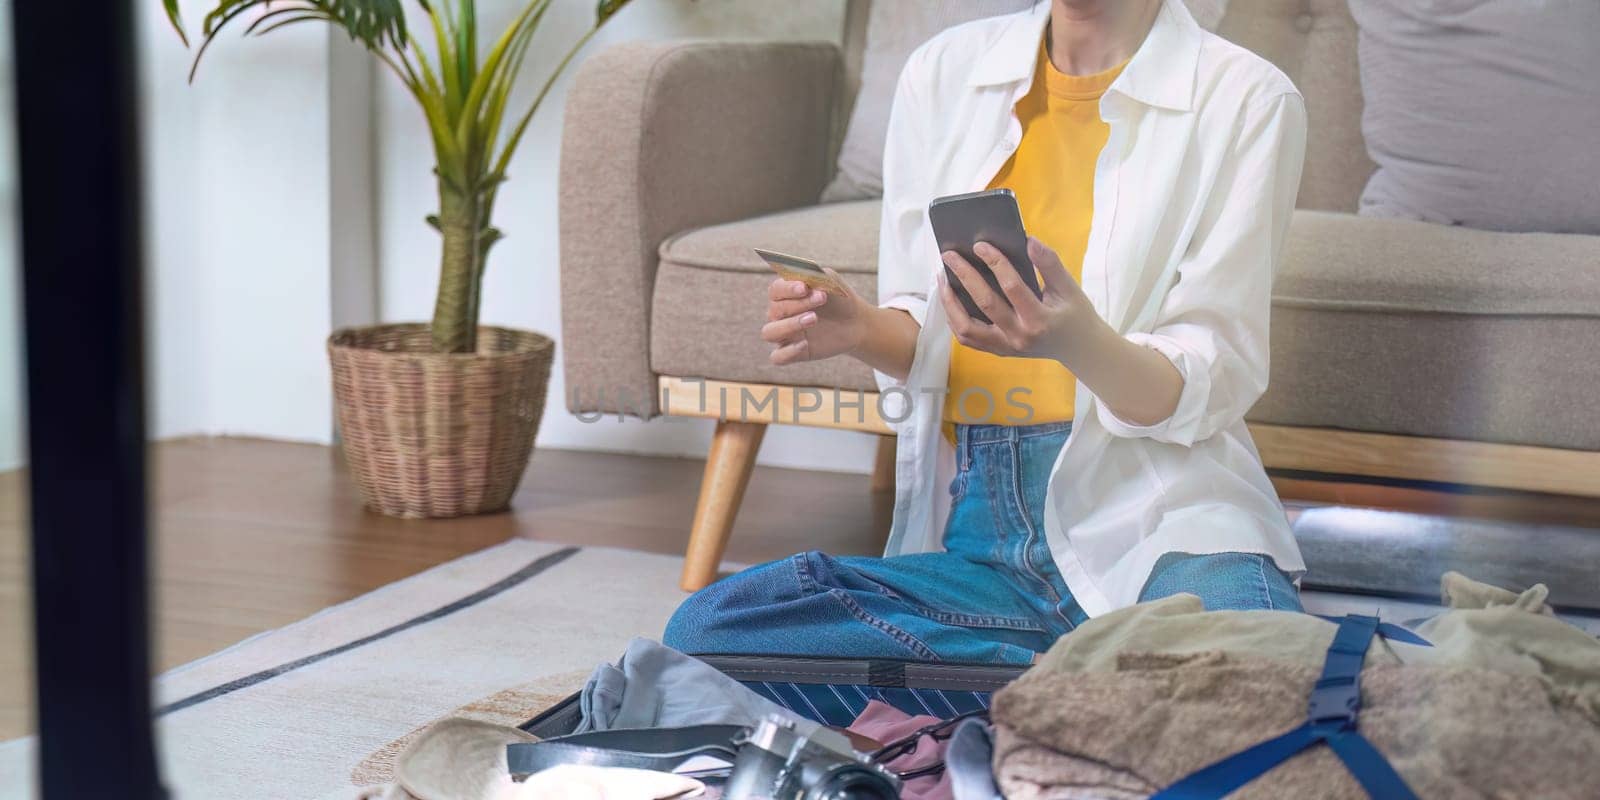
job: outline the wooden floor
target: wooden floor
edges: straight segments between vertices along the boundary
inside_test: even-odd
[[[536,452],[510,514],[439,521],[395,520],[363,511],[356,491],[331,448],[247,439],[188,439],[152,446],[156,670],[168,669],[448,560],[518,536],[572,544],[617,546],[678,555],[684,551],[703,464],[697,460],[545,450]],[[889,525],[891,497],[869,492],[867,476],[757,468],[726,557],[754,563],[810,548],[846,553],[879,553]],[[0,473],[0,741],[31,732],[31,627],[26,550],[25,473]]]
[[[563,543],[624,547],[680,556],[685,547],[704,462],[696,460],[544,450],[536,452],[511,513],[441,521],[396,520],[366,512],[332,448],[252,439],[183,439],[152,447],[156,670],[168,669],[438,564],[518,536]],[[757,562],[812,548],[847,554],[879,553],[890,523],[891,497],[870,491],[868,476],[757,468],[747,493],[727,555],[731,561]],[[0,741],[31,731],[31,623],[26,550],[25,473],[0,473]],[[1309,502],[1406,508],[1425,513],[1600,527],[1600,502],[1502,492],[1470,495],[1280,478],[1274,481],[1283,496]]]

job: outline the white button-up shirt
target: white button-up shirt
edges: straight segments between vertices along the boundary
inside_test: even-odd
[[[1068,588],[1087,614],[1096,615],[1136,602],[1156,560],[1164,553],[1256,552],[1271,556],[1279,567],[1295,575],[1305,568],[1286,518],[1243,421],[1267,385],[1270,288],[1295,200],[1303,161],[1306,121],[1303,100],[1289,79],[1265,60],[1200,28],[1180,0],[1165,0],[1149,35],[1099,102],[1110,135],[1095,168],[1092,225],[1082,265],[1082,286],[1099,314],[1127,339],[1165,354],[1183,376],[1184,386],[1173,416],[1144,427],[1120,419],[1079,382],[1072,433],[1054,464],[1046,500],[1045,536]],[[910,375],[903,383],[880,373],[884,410],[898,432],[897,495],[888,555],[940,549],[955,458],[940,430],[942,394],[948,376],[951,334],[933,282],[942,262],[925,211],[934,197],[983,189],[1009,158],[1022,134],[1012,107],[1029,89],[1051,4],[1042,0],[1030,11],[960,24],[915,50],[901,75],[887,131],[879,273],[880,301],[910,313],[922,326]]]

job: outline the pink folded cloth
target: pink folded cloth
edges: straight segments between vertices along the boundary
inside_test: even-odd
[[[925,727],[938,724],[943,720],[927,715],[911,716],[888,704],[873,699],[847,729],[887,745],[912,734]],[[938,739],[924,734],[913,750],[883,765],[894,772],[905,772],[942,762],[948,739]],[[947,770],[935,774],[914,778],[905,782],[901,796],[905,800],[953,800],[953,792]]]

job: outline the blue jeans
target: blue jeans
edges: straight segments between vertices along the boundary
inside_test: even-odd
[[[683,652],[892,658],[1024,664],[1087,619],[1061,578],[1045,540],[1043,517],[1046,491],[1053,464],[1070,431],[1070,422],[1027,426],[957,425],[958,466],[943,552],[889,557],[835,557],[812,551],[751,568],[713,584],[685,600],[667,626],[663,642]],[[1291,580],[1263,555],[1232,552],[1206,555],[1170,553],[1159,559],[1139,599],[1148,600],[1183,592],[1199,595],[1207,609],[1302,609]]]

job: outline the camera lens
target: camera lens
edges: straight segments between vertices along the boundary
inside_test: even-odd
[[[894,783],[881,773],[855,765],[841,765],[829,771],[804,791],[801,800],[897,800],[899,793]]]

